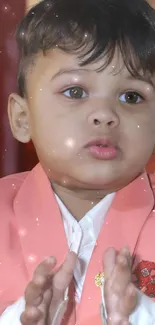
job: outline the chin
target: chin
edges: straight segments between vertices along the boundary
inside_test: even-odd
[[[78,186],[86,189],[99,190],[109,190],[107,189],[111,190],[113,188],[117,188],[119,187],[118,180],[116,180],[116,178],[109,177],[108,179],[107,174],[104,178],[103,175],[99,177],[100,176],[93,177],[93,179],[91,175],[89,176],[91,177],[80,179],[78,179],[78,184],[81,186]]]

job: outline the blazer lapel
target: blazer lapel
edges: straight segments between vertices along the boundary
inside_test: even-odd
[[[18,232],[20,236],[23,253],[29,277],[30,280],[37,265],[49,256],[55,256],[57,260],[57,267],[59,267],[63,262],[69,250],[65,233],[62,218],[53,192],[49,181],[40,164],[38,164],[30,173],[26,179],[14,201],[14,210],[17,222]],[[75,324],[75,311],[73,308],[72,300],[71,302],[68,307],[67,314],[63,324]],[[72,298],[73,291],[70,296]]]
[[[30,173],[24,182],[14,201],[14,210],[17,221],[18,229],[20,235],[22,247],[26,265],[30,276],[31,277],[37,265],[49,256],[55,256],[59,266],[65,258],[68,251],[68,247],[61,215],[53,192],[50,183],[39,163]]]

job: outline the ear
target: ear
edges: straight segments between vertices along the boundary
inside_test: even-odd
[[[13,134],[15,138],[19,141],[23,143],[28,143],[31,139],[30,131],[29,112],[27,104],[25,99],[21,97],[17,94],[14,93],[9,96],[8,105],[8,115],[11,128]]]

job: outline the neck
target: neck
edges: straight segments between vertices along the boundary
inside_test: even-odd
[[[94,206],[98,203],[109,193],[105,194],[105,193],[101,191],[87,190],[74,190],[63,187],[55,183],[52,183],[52,186],[55,192],[63,202],[67,208],[75,218],[79,222],[85,214]]]

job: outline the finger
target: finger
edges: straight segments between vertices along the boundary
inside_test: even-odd
[[[77,260],[77,256],[74,252],[70,252],[65,260],[63,264],[59,270],[55,275],[53,278],[53,296],[61,294],[64,292],[69,285],[73,277],[74,271],[76,264]]]
[[[44,290],[43,290],[46,284],[46,278],[40,277],[40,278],[38,277],[29,283],[25,291],[25,296],[26,306],[29,305],[37,306],[41,303],[43,295]]]
[[[21,320],[21,324],[24,325],[34,325],[41,319],[42,315],[41,311],[39,310],[35,307],[30,307],[25,309],[27,310],[23,313],[22,314],[20,320]]]
[[[39,322],[36,323],[36,325],[43,325],[48,324],[47,321],[47,320],[49,313],[49,309],[52,298],[52,294],[51,283],[50,284],[50,288],[46,289],[43,294],[42,296],[42,300],[38,306],[38,310],[40,311],[42,316]],[[49,324],[51,325],[51,321]]]
[[[109,248],[105,251],[103,261],[103,265],[104,275],[105,281],[109,279],[111,276],[115,266],[116,260],[116,250],[113,248]]]
[[[130,251],[128,246],[124,246],[126,247],[121,248],[119,254],[126,257],[127,260],[130,268],[132,267],[132,259]]]
[[[74,252],[70,252],[67,257],[63,264],[57,273],[54,275],[52,283],[53,292],[52,299],[49,310],[49,323],[55,324],[54,325],[58,323],[59,325],[59,321],[57,319],[57,312],[60,307],[61,311],[61,315],[63,318],[64,306],[67,307],[68,301],[63,302],[65,290],[67,289],[73,277],[74,271],[76,264],[77,260],[77,256]]]
[[[108,316],[107,325],[131,325],[128,319],[121,316],[121,315],[117,313],[113,315],[109,317]]]
[[[52,271],[54,267],[56,262],[55,259],[51,258],[52,259],[48,259],[39,265],[36,270],[34,274],[33,280],[29,283],[26,289],[25,294],[26,305],[30,305],[37,306],[41,303],[43,296],[43,294],[49,285],[49,283],[52,279]]]
[[[40,322],[39,322],[35,325],[43,325],[48,324],[49,309],[51,301],[52,301],[52,290],[48,289],[48,291],[47,289],[43,295],[43,298],[41,303],[38,307],[38,308],[40,311],[42,316]],[[49,324],[51,325],[51,321]]]
[[[136,307],[138,303],[138,297],[136,287],[131,283],[130,283],[127,288],[126,291],[125,296],[124,294],[123,305],[122,303],[120,307],[122,315],[126,316],[124,317],[129,317],[132,312],[133,312]]]
[[[131,271],[127,257],[120,252],[117,256],[116,259],[116,263],[113,274],[112,273],[111,281],[113,289],[113,291],[119,295],[123,295],[125,292],[127,286],[131,280]]]
[[[129,321],[130,320],[123,320],[121,324],[119,325],[131,325]]]
[[[39,264],[34,273],[34,276],[41,275],[45,276],[51,273],[51,270],[53,270],[56,264],[56,260],[55,257],[48,257],[46,260]]]
[[[66,311],[67,311],[68,301],[63,301],[59,307],[59,312],[55,313],[52,318],[49,315],[48,322],[45,324],[50,325],[58,325],[62,324],[63,319]]]

